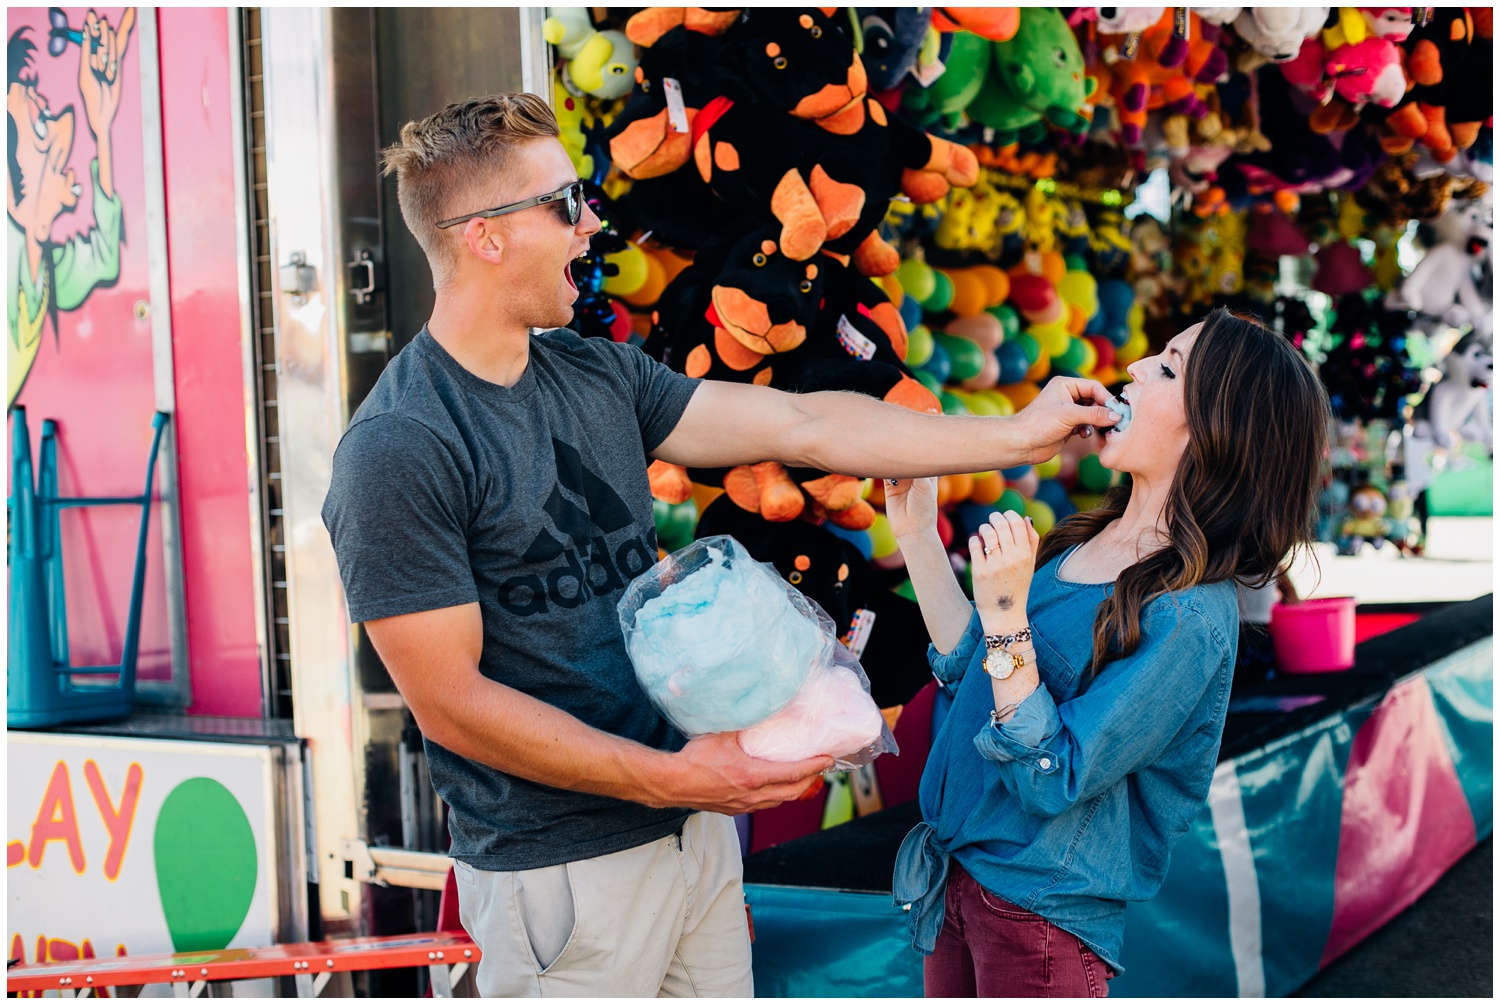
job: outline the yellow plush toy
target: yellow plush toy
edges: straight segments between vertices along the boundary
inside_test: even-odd
[[[621,32],[595,30],[586,8],[551,8],[543,26],[544,37],[567,62],[563,71],[563,83],[572,94],[587,94],[608,100],[624,97],[632,89],[637,62],[633,43]]]
[[[593,157],[585,153],[586,135],[587,130],[593,123],[593,118],[581,97],[575,96],[564,86],[561,70],[555,70],[553,76],[553,108],[560,130],[559,138],[580,177],[589,178],[593,173]]]

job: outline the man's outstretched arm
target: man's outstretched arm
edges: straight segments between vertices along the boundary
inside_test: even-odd
[[[904,478],[988,470],[1045,461],[1056,455],[1069,435],[1082,426],[1111,426],[1117,417],[1102,405],[1111,395],[1100,382],[1081,378],[1054,378],[1031,404],[1012,417],[959,417],[919,413],[850,391],[791,394],[764,387],[705,381],[699,386],[673,432],[652,452],[656,458],[690,467],[719,467],[773,460],[795,465],[869,477]]]
[[[368,634],[425,736],[458,755],[528,780],[563,789],[606,795],[651,806],[710,810],[731,815],[776,805],[803,794],[816,774],[832,766],[832,758],[823,757],[785,764],[753,759],[741,752],[734,734],[718,734],[691,740],[680,753],[666,753],[592,728],[563,711],[483,676],[477,669],[484,635],[477,603],[365,622]]]

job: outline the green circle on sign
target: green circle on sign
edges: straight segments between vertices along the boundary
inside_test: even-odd
[[[242,806],[226,787],[214,779],[201,777],[184,780],[168,795],[157,818],[154,835],[154,853],[159,895],[172,942],[176,952],[225,949],[239,930],[249,912],[256,885],[258,865],[255,836]]]

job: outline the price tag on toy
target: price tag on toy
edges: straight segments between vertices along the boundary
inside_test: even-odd
[[[873,358],[876,348],[875,343],[858,331],[845,315],[841,315],[837,324],[837,331],[840,344],[851,355],[857,358],[867,360]]]
[[[676,78],[667,77],[662,80],[667,107],[669,124],[672,131],[679,133],[689,133],[689,126],[680,83]]]
[[[841,640],[847,649],[857,658],[861,658],[870,640],[876,618],[876,612],[862,608],[856,611],[852,619],[850,629]]]

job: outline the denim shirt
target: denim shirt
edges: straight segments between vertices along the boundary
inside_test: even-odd
[[[1140,645],[1131,656],[1111,661],[1090,680],[1095,613],[1114,585],[1071,583],[1057,576],[1071,549],[1036,571],[1027,605],[1041,684],[1003,726],[992,725],[992,681],[982,668],[983,634],[977,611],[958,645],[945,656],[931,646],[928,656],[939,684],[955,699],[934,741],[918,792],[924,821],[907,836],[897,857],[893,889],[897,904],[911,904],[909,921],[914,948],[930,955],[941,927],[949,856],[954,857],[981,887],[1075,935],[1119,974],[1126,901],[1144,901],[1158,893],[1172,846],[1190,827],[1206,802],[1220,746],[1237,646],[1237,597],[1232,581],[1157,597],[1142,609]]]

